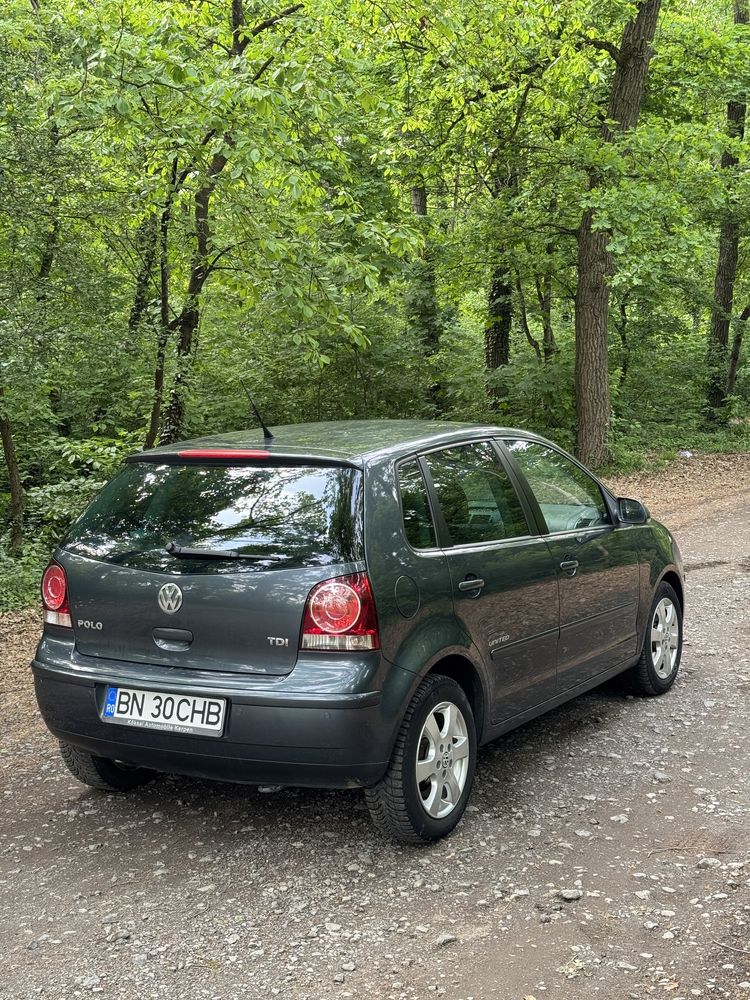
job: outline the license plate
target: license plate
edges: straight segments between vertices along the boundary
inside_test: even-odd
[[[226,707],[226,699],[173,694],[108,686],[102,717],[103,721],[178,733],[220,736],[223,730]]]

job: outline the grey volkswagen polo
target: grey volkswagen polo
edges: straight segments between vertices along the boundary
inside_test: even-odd
[[[664,694],[675,681],[681,654],[684,581],[680,552],[670,533],[636,500],[617,498],[571,456],[534,434],[491,426],[413,421],[358,421],[278,427],[274,434],[241,432],[162,447],[133,456],[80,517],[54,554],[42,582],[45,627],[32,667],[43,720],[61,743],[62,758],[75,777],[99,790],[132,790],[158,770],[240,782],[363,788],[371,814],[380,829],[402,841],[431,841],[448,833],[461,818],[472,788],[478,746],[622,672],[640,695]]]

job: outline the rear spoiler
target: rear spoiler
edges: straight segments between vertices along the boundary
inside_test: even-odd
[[[127,464],[147,463],[177,465],[189,465],[193,464],[227,466],[295,466],[340,467],[362,469],[362,463],[356,460],[326,456],[295,453],[286,453],[264,449],[214,448],[186,448],[175,451],[164,452],[157,450],[143,452],[129,457],[125,460]]]

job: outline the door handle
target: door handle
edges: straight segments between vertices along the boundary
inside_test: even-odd
[[[579,566],[579,560],[571,558],[565,558],[560,564],[560,569],[569,576],[574,576]]]
[[[474,576],[467,576],[464,580],[459,582],[458,587],[459,591],[464,592],[476,592],[476,597],[478,594],[485,585],[485,580]]]

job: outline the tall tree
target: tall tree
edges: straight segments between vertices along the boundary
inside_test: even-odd
[[[222,252],[216,253],[212,261],[211,203],[218,181],[229,161],[229,153],[237,145],[232,130],[228,127],[219,146],[211,156],[193,199],[193,246],[189,269],[189,276],[181,310],[171,324],[177,335],[177,365],[165,415],[160,439],[163,444],[172,443],[181,436],[185,413],[185,394],[192,361],[204,287]],[[257,36],[271,29],[304,8],[302,3],[294,3],[250,27],[246,25],[243,0],[231,0],[229,14],[232,36],[232,42],[228,54],[233,62],[242,59],[248,47]],[[271,53],[261,64],[259,69],[251,75],[250,85],[255,86],[274,62],[275,53]],[[204,141],[204,145],[211,142],[216,129],[211,129]],[[283,41],[279,41],[279,51],[283,46]]]
[[[24,496],[20,473],[11,420],[4,407],[4,389],[0,384],[0,436],[9,485],[10,499],[10,552],[15,555],[21,548],[23,537]]]
[[[600,466],[609,458],[608,440],[610,417],[610,397],[608,359],[609,276],[611,265],[609,250],[610,234],[604,226],[598,226],[594,206],[589,206],[584,211],[578,233],[577,274],[578,281],[575,302],[575,382],[577,429],[577,454],[582,461],[593,466]],[[662,0],[640,0],[635,16],[625,26],[619,48],[603,40],[594,42],[608,51],[616,64],[606,113],[600,129],[601,140],[608,145],[618,137],[634,128],[638,120],[645,91],[652,46]],[[603,184],[602,178],[592,170],[589,176],[589,185],[592,193]]]
[[[750,404],[743,336],[750,316],[744,249],[748,203],[744,171],[748,136],[737,129],[750,86],[746,1],[727,0],[675,0],[667,6],[636,0],[567,0],[564,4],[485,0],[319,0],[290,15],[294,0],[214,0],[210,3],[143,0],[11,0],[0,8],[0,432],[0,545],[18,547],[20,520],[29,526],[25,560],[53,544],[66,520],[126,453],[166,436],[222,431],[248,423],[243,378],[270,422],[436,414],[486,422],[499,401],[483,389],[502,385],[502,409],[511,421],[573,445],[575,334],[581,452],[596,462],[605,452],[608,415],[607,337],[622,374],[612,388],[617,446],[636,453],[657,426],[665,448],[683,442],[705,419],[707,365],[674,363],[705,356],[720,243],[713,326],[722,353],[715,386],[736,412]],[[0,600],[7,591],[7,561],[0,552]],[[659,58],[647,63],[657,15]],[[742,448],[747,426],[740,420],[730,431]]]
[[[428,192],[424,177],[418,176],[411,188],[411,206],[421,232],[422,245],[409,269],[405,299],[405,318],[421,341],[428,363],[437,355],[440,349],[440,337],[443,324],[443,318],[437,294],[437,281],[435,261],[435,248],[429,215]],[[432,377],[430,394],[433,408],[439,414],[442,404],[442,388],[438,379]]]
[[[497,246],[493,247],[494,262],[491,273],[487,305],[487,319],[484,335],[485,366],[490,376],[510,363],[510,341],[513,318],[512,283],[509,249],[501,236]],[[514,191],[517,180],[515,168],[497,162],[503,153],[499,146],[495,153],[491,180],[488,186],[491,199],[496,203],[505,193]],[[490,400],[495,408],[499,406],[502,395],[500,386],[490,378],[489,389]]]
[[[728,362],[728,348],[739,256],[741,225],[733,193],[736,169],[739,163],[736,146],[745,138],[746,99],[744,94],[738,99],[729,99],[726,110],[726,126],[728,143],[722,152],[720,169],[727,178],[729,204],[720,228],[717,263],[714,281],[714,293],[708,337],[707,358],[708,379],[707,384],[707,414],[710,420],[721,419],[728,393],[733,390],[742,342],[742,337],[746,317],[738,322],[731,355]],[[747,0],[734,0],[734,25],[748,25],[750,7]]]

